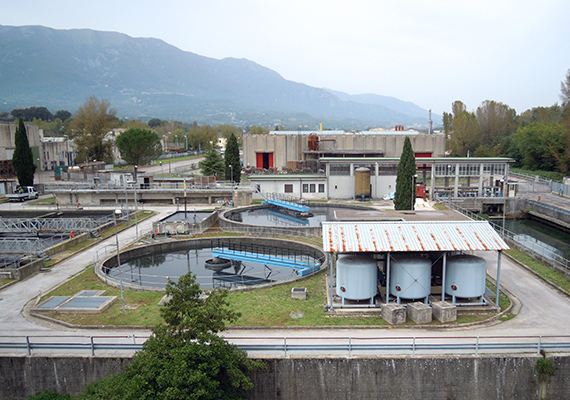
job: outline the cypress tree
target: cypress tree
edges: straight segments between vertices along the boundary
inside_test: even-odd
[[[239,152],[239,147],[237,139],[233,133],[231,133],[226,146],[225,157],[225,178],[228,180],[232,180],[238,184],[240,183],[241,179],[241,168]]]
[[[32,186],[33,184],[36,167],[34,163],[32,151],[29,145],[26,128],[22,119],[20,119],[18,128],[17,128],[15,136],[15,149],[13,155],[12,162],[20,186]]]
[[[415,203],[415,189],[413,186],[413,177],[416,172],[416,165],[415,158],[409,137],[406,137],[405,140],[397,171],[396,188],[394,203],[395,210],[412,210]]]

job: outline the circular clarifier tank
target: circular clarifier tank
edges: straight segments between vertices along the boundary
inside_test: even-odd
[[[202,289],[208,289],[220,287],[238,287],[271,284],[299,279],[299,270],[306,267],[306,263],[319,267],[326,261],[326,254],[319,248],[302,243],[276,239],[247,237],[230,237],[226,238],[178,240],[154,244],[121,251],[120,268],[116,256],[112,256],[97,264],[96,270],[100,278],[114,285],[121,284],[131,289],[163,291],[168,280],[177,281],[179,277],[189,272],[196,276],[196,280]],[[251,256],[245,261],[220,257],[216,258],[213,254],[213,249],[237,249]],[[264,254],[279,260],[295,262],[275,265],[264,259]],[[300,268],[286,267],[285,264],[295,264]],[[255,254],[259,255],[259,261],[255,261]]]

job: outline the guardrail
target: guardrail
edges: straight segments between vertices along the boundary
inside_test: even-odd
[[[568,352],[570,348],[570,336],[547,335],[543,336],[471,336],[449,337],[424,337],[420,336],[404,337],[264,337],[257,336],[245,337],[226,336],[224,339],[252,355],[260,352],[265,355],[274,354],[288,357],[291,353],[338,355],[342,356],[383,355],[413,355],[472,354],[476,356],[483,354],[539,353],[543,350],[551,352]],[[97,354],[131,354],[142,349],[143,344],[149,336],[134,335],[96,336],[0,336],[0,352],[30,355],[47,354],[89,354],[93,357]]]

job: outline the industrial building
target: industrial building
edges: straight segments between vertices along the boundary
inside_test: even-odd
[[[260,169],[275,169],[291,171],[300,170],[305,170],[316,172],[315,167],[318,160],[324,157],[400,157],[406,136],[410,138],[416,157],[443,157],[445,153],[445,134],[426,134],[415,131],[393,130],[395,131],[366,131],[353,133],[340,131],[272,131],[265,135],[243,134],[243,154],[244,166],[254,167]]]
[[[346,200],[357,199],[378,200],[395,191],[396,178],[399,158],[369,157],[323,157],[318,159],[318,174],[278,174],[250,175],[249,179],[256,188],[258,184],[262,193],[282,193],[299,198],[310,200]],[[474,158],[431,157],[433,158],[416,158],[417,174],[415,183],[424,187],[431,198],[439,197],[454,198],[491,198],[500,199],[516,196],[515,184],[509,182],[509,165],[514,159],[500,157],[486,158]],[[418,197],[423,197],[423,193],[418,193]]]

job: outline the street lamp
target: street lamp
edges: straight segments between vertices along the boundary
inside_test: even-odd
[[[121,298],[122,304],[122,311],[125,312],[125,308],[124,295],[122,277],[121,268],[120,255],[120,251],[118,238],[117,225],[117,221],[116,219],[118,215],[121,215],[121,210],[117,209],[115,209],[113,215],[114,219],[115,231],[116,242],[117,256],[117,266],[119,275],[120,285]]]
[[[186,133],[185,136],[185,151],[188,151],[188,137]]]
[[[233,189],[233,166],[234,165],[230,164],[229,165],[231,172],[231,183]]]
[[[414,174],[412,177],[411,197],[411,210],[414,210],[415,202],[415,181],[418,176],[417,174]]]
[[[137,182],[135,179],[134,181],[130,181],[127,183],[132,184],[134,184],[134,192],[135,212],[135,222],[136,238],[136,242],[137,244],[139,240],[138,219],[138,214],[137,193]],[[137,168],[136,164],[134,167],[135,172]]]
[[[71,164],[70,160],[69,147],[69,140],[67,135],[63,135],[65,139],[66,143],[66,156],[67,166],[70,166]]]
[[[125,189],[125,205],[127,213],[127,218],[126,223],[128,227],[130,222],[130,221],[128,201],[127,182],[126,175],[123,175],[123,181]]]

